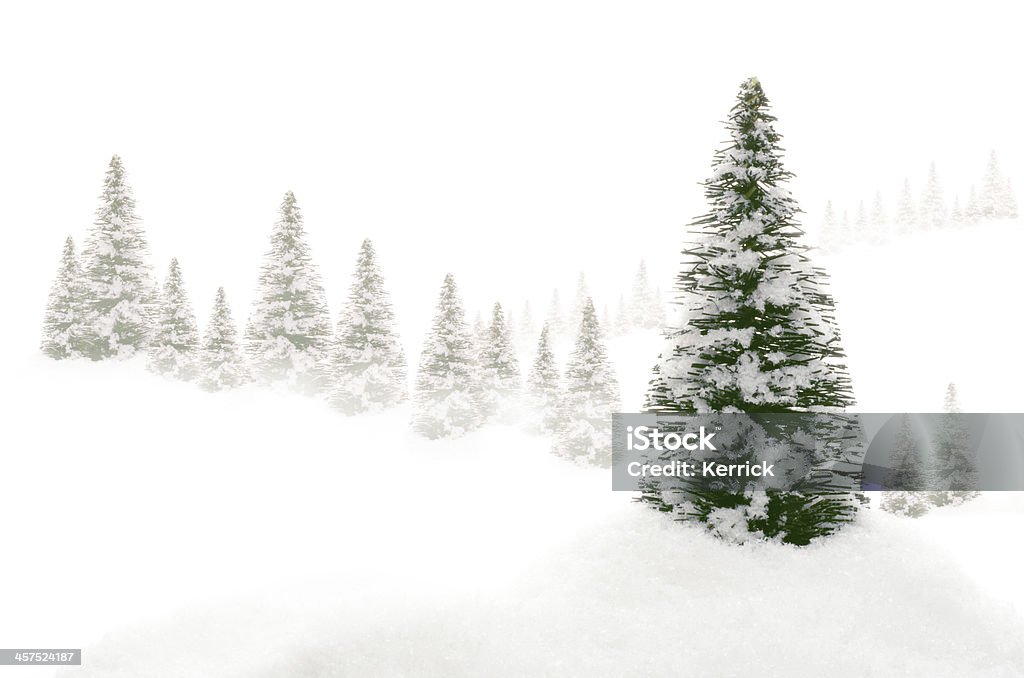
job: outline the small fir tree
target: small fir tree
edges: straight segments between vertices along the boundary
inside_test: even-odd
[[[552,294],[551,300],[549,305],[545,323],[549,328],[552,338],[563,335],[567,330],[566,322],[563,313],[559,292],[556,288]]]
[[[889,224],[881,192],[876,190],[872,207],[869,241],[874,244],[884,243],[887,238]]]
[[[905,179],[904,185],[898,205],[894,220],[895,227],[899,234],[905,234],[914,229],[917,221],[917,216],[914,206],[910,182],[909,179]]]
[[[574,348],[566,369],[564,394],[559,408],[561,421],[555,447],[556,454],[584,464],[609,466],[611,462],[611,434],[612,414],[619,408],[619,395],[617,381],[607,355],[602,331],[592,301],[588,298],[584,308]]]
[[[838,231],[838,226],[832,201],[828,200],[826,203],[821,224],[819,239],[819,246],[822,251],[826,253],[833,253],[841,249],[841,235]]]
[[[944,401],[944,413],[936,429],[933,443],[935,452],[934,485],[941,490],[930,493],[932,501],[937,505],[958,504],[978,496],[978,478],[976,464],[966,425],[961,414],[961,410],[956,385],[951,383],[947,388]]]
[[[83,324],[83,303],[81,269],[72,237],[68,236],[65,241],[58,270],[50,291],[44,317],[41,350],[49,357],[58,360],[80,356],[85,347],[81,343],[87,328]]]
[[[545,324],[540,333],[535,356],[528,379],[529,391],[529,404],[534,415],[533,422],[536,429],[549,432],[557,432],[560,422],[560,414],[559,410],[561,399],[558,368],[551,345],[549,328]]]
[[[945,227],[947,220],[947,216],[944,196],[934,161],[929,166],[927,183],[921,198],[920,222],[923,227],[935,229]]]
[[[199,354],[199,384],[204,390],[215,391],[236,388],[250,381],[251,377],[242,351],[237,339],[236,326],[226,298],[225,289],[221,287],[217,290],[212,310],[202,342]]]
[[[479,375],[479,388],[481,413],[487,419],[496,418],[507,421],[516,411],[521,388],[521,383],[518,363],[501,304],[496,302],[493,310],[491,323],[487,332],[487,341],[480,356]]]
[[[893,448],[890,452],[889,467],[885,481],[886,490],[883,494],[880,506],[883,510],[896,514],[911,517],[919,517],[927,513],[930,508],[929,492],[922,491],[925,483],[924,462],[911,426],[910,417],[904,413],[900,420]]]
[[[196,353],[200,345],[198,328],[193,310],[184,286],[180,267],[177,259],[172,257],[159,304],[156,323],[148,350],[148,367],[156,373],[188,381],[194,379],[197,374]]]
[[[429,438],[457,437],[480,426],[482,420],[476,395],[475,372],[477,368],[472,339],[466,326],[463,307],[453,277],[450,273],[444,280],[431,330],[424,345],[416,381],[415,409],[412,426],[415,431]]]
[[[991,219],[1006,218],[1004,197],[1005,191],[1005,184],[1000,171],[996,153],[993,149],[990,154],[982,180],[982,189],[979,203],[982,218]]]
[[[391,407],[408,399],[406,360],[394,327],[394,317],[390,297],[385,287],[372,242],[367,238],[361,245],[346,306],[342,310],[337,327],[332,356],[332,372],[333,383],[328,395],[330,405],[347,415]]]
[[[255,379],[262,384],[283,383],[293,390],[307,394],[319,393],[327,386],[326,367],[331,338],[330,318],[319,273],[311,255],[300,209],[293,193],[289,190],[283,198],[261,271],[257,295],[246,327],[245,342]]]

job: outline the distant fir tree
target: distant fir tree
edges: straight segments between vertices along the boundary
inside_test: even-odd
[[[610,334],[619,335],[623,335],[627,333],[632,329],[631,322],[629,315],[629,308],[626,302],[623,294],[620,294],[614,324],[610,329]]]
[[[882,197],[881,192],[876,190],[872,208],[869,241],[875,244],[883,243],[887,240],[888,230],[888,220]]]
[[[481,426],[482,419],[477,398],[475,380],[477,367],[472,339],[466,326],[463,307],[453,277],[450,273],[444,280],[431,330],[424,345],[416,381],[415,408],[412,425],[415,431],[429,438],[456,437]]]
[[[795,218],[799,208],[785,186],[792,174],[783,167],[782,152],[768,101],[757,78],[744,81],[727,123],[732,143],[715,155],[711,178],[704,183],[709,212],[696,220],[697,242],[685,252],[688,261],[677,279],[676,298],[689,316],[686,324],[668,329],[669,349],[660,356],[647,400],[648,412],[689,415],[722,412],[772,412],[841,411],[852,402],[850,381],[840,360],[843,356],[825,272],[810,265]],[[853,518],[861,499],[851,492],[805,494],[772,490],[756,496],[746,491],[688,491],[685,497],[665,496],[655,487],[646,488],[640,500],[679,519],[705,522],[724,538],[744,539],[735,530],[801,545],[829,533]],[[728,517],[737,527],[727,532],[713,528]]]
[[[563,312],[558,290],[556,288],[552,294],[545,322],[553,339],[567,332],[567,328],[566,321]]]
[[[921,198],[920,217],[920,222],[923,227],[933,229],[941,228],[946,225],[947,217],[944,195],[934,161],[929,166],[927,183]]]
[[[964,226],[965,220],[964,212],[961,206],[959,195],[955,193],[952,207],[950,214],[949,224],[954,227]]]
[[[219,287],[216,293],[213,307],[201,345],[199,353],[199,384],[204,390],[215,391],[236,388],[250,381],[251,376],[237,338],[237,329],[229,307],[223,287]]]
[[[868,222],[866,209],[863,200],[859,201],[855,222],[856,237],[859,239],[863,239],[866,233]]]
[[[509,329],[500,303],[496,303],[493,310],[491,323],[487,331],[487,341],[480,355],[478,388],[481,413],[486,419],[497,418],[505,421],[516,411],[521,390],[521,382],[518,362]]]
[[[480,362],[489,340],[489,331],[488,326],[484,321],[481,310],[476,311],[471,329],[471,337],[473,344],[473,353],[475,361]]]
[[[844,208],[842,213],[841,222],[839,228],[839,233],[840,247],[846,247],[855,243],[856,238],[849,217],[848,210]]]
[[[582,318],[583,309],[587,300],[590,296],[589,289],[583,272],[580,272],[577,280],[572,309],[568,321],[567,319],[569,331],[578,326]]]
[[[560,425],[560,413],[559,409],[561,400],[560,382],[558,368],[551,345],[549,329],[545,323],[539,336],[535,357],[528,377],[529,395],[529,404],[534,416],[533,420],[534,428],[549,432],[556,432]]]
[[[641,260],[634,280],[628,313],[633,327],[645,329],[654,329],[660,327],[660,302],[655,300],[653,291],[651,287],[645,262]]]
[[[583,464],[611,466],[611,434],[612,414],[618,409],[620,401],[617,380],[608,358],[602,331],[592,302],[589,298],[585,305],[574,348],[567,365],[565,379],[565,390],[559,408],[561,421],[554,449],[556,454]]]
[[[197,375],[197,353],[200,343],[199,334],[194,312],[185,289],[179,264],[177,258],[172,258],[159,302],[156,322],[148,350],[148,368],[154,372],[191,382]]]
[[[823,215],[819,237],[819,246],[822,251],[826,253],[833,253],[837,251],[841,248],[841,235],[838,230],[838,224],[832,202],[830,199],[826,203]]]
[[[904,185],[894,219],[894,223],[896,230],[899,234],[906,234],[913,230],[917,222],[917,215],[914,207],[912,191],[909,179],[905,179]]]
[[[1005,183],[1002,177],[997,157],[995,150],[992,150],[982,179],[982,189],[979,204],[982,218],[991,219],[1005,218],[1007,216],[1005,205]]]
[[[319,273],[311,255],[300,209],[293,193],[289,190],[282,200],[261,271],[257,295],[245,330],[245,341],[254,377],[261,384],[283,383],[293,390],[307,394],[320,393],[327,385],[325,370],[331,339],[330,317]]]
[[[930,493],[932,502],[938,505],[958,504],[978,496],[978,479],[976,463],[965,422],[963,420],[956,386],[952,383],[948,385],[944,401],[945,414],[938,425],[933,443],[935,452],[934,485],[942,490]]]
[[[109,163],[95,219],[83,253],[83,321],[86,327],[80,346],[83,354],[94,360],[113,358],[129,358],[146,348],[149,339],[153,280],[146,259],[148,247],[145,235],[135,210],[135,201],[121,159],[115,154]]]
[[[651,300],[651,308],[650,312],[655,328],[660,330],[666,325],[666,308],[663,295],[660,287],[656,287]]]
[[[376,260],[376,254],[371,241],[365,238],[360,248],[346,306],[342,310],[337,326],[331,360],[332,385],[328,394],[328,402],[334,408],[349,415],[391,407],[407,400],[407,363],[394,327],[395,322],[390,296],[385,288],[382,274]]]
[[[603,328],[612,328],[613,324],[608,304],[603,304],[600,320],[600,323]],[[607,334],[611,334],[610,330]]]
[[[58,270],[50,290],[44,317],[41,351],[49,357],[58,360],[80,356],[82,350],[81,341],[87,329],[83,323],[83,296],[80,265],[72,237],[68,236],[65,241]]]
[[[909,415],[904,414],[901,418],[892,450],[889,459],[889,469],[886,475],[885,486],[880,506],[885,511],[910,517],[919,517],[927,513],[930,508],[929,492],[922,491],[925,484],[924,461],[913,433]]]
[[[519,335],[523,342],[530,341],[535,335],[535,326],[531,306],[528,299],[524,304],[519,320]]]
[[[1017,219],[1019,215],[1017,202],[1011,181],[1007,179],[1004,187],[1003,196],[1003,202],[1001,210],[1005,215],[1006,218],[1013,219]]]
[[[924,461],[911,427],[910,417],[904,413],[901,418],[894,445],[890,453],[889,466],[885,481],[887,489],[902,490],[923,490],[926,484]]]
[[[981,204],[977,196],[976,188],[973,184],[970,188],[968,203],[964,211],[964,219],[966,223],[971,224],[977,223],[981,219],[983,215]]]

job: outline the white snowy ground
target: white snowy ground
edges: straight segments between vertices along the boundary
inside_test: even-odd
[[[315,401],[256,390],[212,395],[147,374],[135,364],[58,363],[30,358],[4,375],[13,397],[7,415],[0,496],[5,545],[0,563],[0,639],[5,647],[85,647],[84,666],[60,672],[69,676],[574,676],[1024,676],[1024,581],[1020,576],[1024,494],[995,494],[912,521],[872,510],[832,540],[804,549],[766,544],[742,547],[723,545],[697,528],[678,525],[610,490],[609,472],[576,468],[549,455],[545,439],[508,427],[490,427],[456,441],[430,442],[408,433],[406,410],[346,420]],[[996,265],[983,276],[958,273],[964,252],[945,233],[930,240],[909,239],[874,254],[871,266],[857,266],[854,253],[831,262],[861,410],[937,410],[946,380],[961,383],[967,409],[1022,410],[1016,391],[1021,368],[991,347],[1018,343],[1004,311],[1016,298],[1010,253],[991,252]],[[612,356],[621,375],[627,410],[638,406],[659,341],[653,333],[638,333],[612,342]],[[984,239],[1022,243],[1012,226],[988,227]],[[959,314],[968,307],[986,321],[968,333]],[[47,676],[47,668],[3,669],[3,675]]]

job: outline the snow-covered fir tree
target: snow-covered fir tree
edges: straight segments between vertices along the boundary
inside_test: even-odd
[[[885,243],[888,233],[888,219],[882,196],[880,191],[876,190],[872,207],[869,232],[869,242],[876,244]]]
[[[613,324],[608,304],[603,304],[600,320],[600,323],[603,328],[609,328],[608,334],[612,334],[610,328],[612,328]]]
[[[1005,218],[1005,184],[1000,170],[997,156],[995,150],[992,150],[988,159],[982,181],[982,188],[979,203],[982,218],[989,219]]]
[[[346,415],[387,408],[407,400],[407,363],[394,327],[395,322],[390,297],[385,287],[372,242],[365,238],[360,248],[347,301],[339,316],[331,358],[331,387],[328,393],[328,403]]]
[[[611,434],[612,414],[618,409],[620,400],[617,381],[607,355],[604,338],[592,301],[588,299],[585,304],[574,347],[568,362],[565,375],[564,391],[559,408],[561,422],[554,448],[556,454],[584,464],[609,466],[611,462]]]
[[[319,272],[311,256],[301,213],[294,194],[290,191],[284,195],[270,238],[270,245],[262,265],[257,294],[245,331],[245,343],[254,377],[261,384],[282,383],[299,392],[309,394],[321,392],[327,385],[326,366],[331,340],[330,318]]]
[[[868,222],[866,209],[863,200],[858,202],[858,207],[854,226],[855,224],[856,237],[859,239],[863,239],[867,229]]]
[[[826,253],[832,253],[841,249],[841,235],[838,231],[838,225],[832,201],[828,200],[825,206],[820,228],[819,239],[819,246],[822,251]]]
[[[589,289],[583,272],[580,272],[577,280],[572,309],[567,321],[569,330],[579,326],[586,301],[590,296]]]
[[[479,362],[488,343],[489,335],[488,325],[484,321],[482,312],[478,309],[475,314],[473,323],[471,329],[471,336],[473,343],[473,350],[475,359]]]
[[[535,334],[535,328],[532,310],[529,300],[524,302],[522,311],[519,318],[519,330],[518,335],[523,342],[531,341]]]
[[[981,204],[977,194],[976,187],[971,185],[967,204],[964,210],[964,219],[966,223],[973,224],[979,221],[983,216]]]
[[[477,364],[474,353],[473,341],[466,326],[464,310],[452,275],[448,274],[444,280],[431,330],[424,344],[416,382],[415,409],[412,424],[414,430],[429,438],[456,437],[480,426],[482,421],[477,395],[476,376]]]
[[[920,224],[925,228],[933,229],[945,227],[947,220],[947,215],[944,195],[934,161],[929,166],[928,177],[924,191],[921,197],[921,205],[919,215]]]
[[[842,214],[840,226],[838,226],[840,246],[845,247],[855,243],[856,239],[851,223],[847,209],[844,208]]]
[[[609,328],[608,333],[612,335],[622,335],[627,333],[632,329],[630,323],[629,310],[624,294],[620,294],[613,323],[613,325]]]
[[[657,364],[646,404],[649,412],[690,415],[721,412],[772,412],[841,411],[853,401],[834,317],[834,303],[826,290],[827,274],[810,264],[795,217],[799,207],[784,185],[792,175],[783,165],[780,135],[776,132],[768,101],[757,78],[743,82],[727,124],[732,143],[715,154],[711,178],[704,183],[709,212],[695,221],[697,242],[685,252],[687,260],[677,279],[676,298],[688,316],[684,325],[667,329],[668,343]],[[743,542],[745,533],[800,544],[830,533],[854,517],[860,498],[851,492],[802,494],[790,491],[702,491],[665,494],[653,485],[643,491],[641,500],[680,519],[705,522],[720,536]],[[719,529],[725,520],[732,525],[728,530]]]
[[[80,346],[82,353],[93,360],[112,358],[128,358],[145,349],[149,339],[153,281],[150,268],[147,262],[148,244],[135,208],[135,201],[121,160],[116,154],[111,160],[106,172],[98,210],[83,253],[83,321],[86,327]]]
[[[955,194],[950,214],[949,224],[954,227],[964,226],[965,220],[964,212],[960,201],[959,194]]]
[[[185,288],[178,260],[172,257],[159,302],[156,320],[148,350],[148,368],[155,372],[187,381],[194,379],[197,374],[197,351],[200,345],[199,334],[194,312]]]
[[[545,320],[545,324],[549,327],[549,331],[553,339],[564,334],[567,330],[566,320],[563,311],[559,293],[556,288],[552,294]]]
[[[905,414],[901,416],[894,443],[889,456],[889,465],[885,480],[885,488],[880,505],[882,509],[892,513],[918,518],[929,510],[931,504],[928,492],[922,491],[926,483],[923,457],[913,432],[909,415]]]
[[[50,290],[44,317],[41,349],[45,355],[56,360],[77,357],[81,351],[80,343],[86,331],[82,318],[83,304],[81,269],[72,236],[68,236],[65,241],[58,270]]]
[[[248,382],[251,377],[245,358],[237,338],[237,329],[222,286],[217,291],[212,309],[199,351],[199,374],[198,383],[204,390],[215,391],[235,388]]]
[[[978,477],[976,464],[965,422],[962,415],[956,385],[951,383],[947,388],[944,401],[944,413],[936,429],[933,444],[935,453],[934,486],[941,489],[931,493],[932,502],[938,505],[958,504],[978,496]]]
[[[655,299],[654,291],[651,287],[645,262],[641,259],[634,280],[628,310],[628,316],[633,327],[645,329],[654,329],[660,327],[662,313],[660,300]]]
[[[894,224],[896,232],[900,234],[906,234],[913,230],[916,225],[917,219],[917,215],[914,206],[912,190],[909,178],[905,180],[894,219]]]
[[[926,483],[924,461],[915,436],[913,432],[909,415],[904,414],[901,417],[894,444],[889,456],[889,465],[885,480],[885,488],[895,490],[924,490]]]
[[[491,322],[487,330],[487,340],[480,354],[478,384],[479,402],[481,413],[485,418],[506,421],[516,413],[521,389],[521,382],[518,361],[501,304],[496,302],[493,309]]]
[[[1003,196],[1003,203],[1001,209],[1006,218],[1015,219],[1019,216],[1016,197],[1013,189],[1011,180],[1007,179],[1004,187]]]
[[[531,428],[551,432],[558,431],[560,420],[560,412],[561,394],[558,368],[552,348],[549,329],[545,323],[538,338],[535,357],[528,378],[530,408],[532,412]]]

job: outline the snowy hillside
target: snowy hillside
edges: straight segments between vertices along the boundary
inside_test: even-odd
[[[1024,665],[1024,590],[1018,578],[1020,549],[1009,536],[1024,517],[1024,496],[991,493],[967,506],[936,510],[916,522],[869,510],[835,538],[803,549],[764,544],[740,548],[720,543],[698,528],[676,524],[610,490],[609,472],[575,467],[550,455],[548,440],[510,426],[487,426],[455,441],[428,441],[408,431],[409,406],[378,415],[340,416],[318,400],[255,389],[213,394],[147,373],[139,363],[56,362],[29,356],[7,376],[18,397],[8,423],[4,489],[0,496],[10,553],[0,564],[5,589],[0,634],[7,646],[85,646],[85,664],[61,675],[92,676],[563,675],[618,676],[626,665],[638,675],[1017,676]],[[977,236],[1017,244],[996,250],[986,275],[951,275],[963,255],[958,240],[943,233],[829,260],[860,410],[936,409],[941,385],[954,378],[962,384],[966,409],[1016,408],[1003,385],[996,398],[985,390],[1020,377],[1020,364],[1003,364],[967,339],[980,333],[969,318],[985,324],[992,342],[1009,341],[1011,323],[987,289],[1014,289],[1013,269],[999,260],[1023,244],[1018,222],[979,229]],[[627,411],[638,407],[661,340],[651,331],[610,340]],[[972,310],[946,306],[941,291],[955,288],[957,299],[983,299]],[[912,294],[916,286],[939,294]]]

